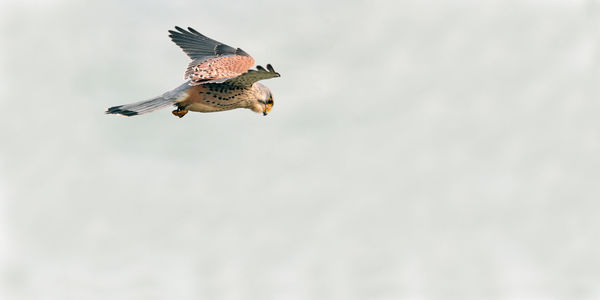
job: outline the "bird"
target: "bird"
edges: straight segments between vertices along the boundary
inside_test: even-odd
[[[257,64],[256,69],[251,69],[255,62],[254,58],[240,48],[235,48],[207,37],[189,26],[186,30],[175,25],[175,30],[168,30],[170,39],[186,53],[192,61],[188,64],[184,76],[185,82],[176,88],[151,99],[128,104],[110,107],[104,113],[109,114],[116,114],[129,117],[144,114],[173,105],[175,109],[171,113],[180,119],[190,111],[206,113],[224,111],[240,108],[245,108],[266,116],[271,110],[274,104],[273,95],[269,88],[257,81],[273,78],[280,76],[269,63],[265,68]]]

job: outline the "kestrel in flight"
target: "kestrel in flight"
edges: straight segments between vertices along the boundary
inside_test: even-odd
[[[250,69],[255,63],[254,59],[240,48],[234,48],[204,36],[190,27],[186,30],[176,26],[177,31],[169,30],[171,40],[181,48],[192,59],[187,68],[185,74],[186,82],[178,87],[158,97],[149,100],[107,108],[106,114],[120,114],[126,116],[133,116],[148,113],[172,105],[177,107],[172,113],[179,118],[183,117],[188,111],[205,112],[213,112],[244,108],[267,115],[273,106],[273,99],[271,90],[257,81],[281,76],[268,63],[266,69],[261,66],[257,66],[255,71]]]

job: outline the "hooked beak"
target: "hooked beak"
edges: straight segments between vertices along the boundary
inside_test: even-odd
[[[263,116],[267,116],[268,113],[265,111],[263,112]]]

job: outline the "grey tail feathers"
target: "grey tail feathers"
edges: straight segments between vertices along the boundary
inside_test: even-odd
[[[169,106],[174,105],[178,101],[188,95],[184,92],[189,88],[189,81],[180,86],[175,89],[165,93],[162,95],[149,100],[141,101],[137,102],[108,108],[105,113],[108,114],[118,114],[126,116],[132,116],[144,114]]]

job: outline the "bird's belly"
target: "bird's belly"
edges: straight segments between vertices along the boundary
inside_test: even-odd
[[[179,103],[187,108],[188,110],[198,112],[213,112],[230,110],[245,107],[244,94],[242,93],[234,94],[229,91],[209,86],[199,85],[201,86],[195,86],[188,90],[187,92],[189,96]]]
[[[211,104],[209,104],[201,102],[194,102],[187,106],[186,109],[197,112],[214,112],[233,109],[234,108],[227,108],[221,107]]]

